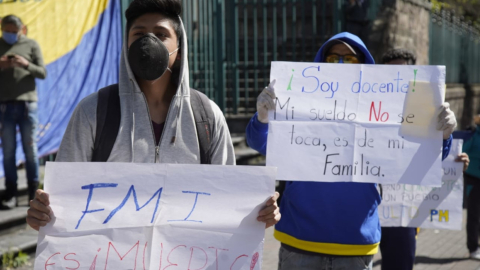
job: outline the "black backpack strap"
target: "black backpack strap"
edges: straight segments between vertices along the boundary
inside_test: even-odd
[[[117,137],[120,125],[121,113],[120,107],[119,88],[118,84],[114,84],[101,89],[98,92],[98,96],[96,118],[96,130],[93,153],[91,162],[106,162],[111,154],[112,149]]]
[[[204,94],[196,90],[191,89],[191,105],[194,116],[199,144],[201,164],[211,164],[211,145],[213,137],[214,129],[214,116],[212,108],[210,103],[210,99]]]

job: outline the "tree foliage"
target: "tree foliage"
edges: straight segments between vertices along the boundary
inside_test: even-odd
[[[445,10],[453,13],[457,16],[461,17],[465,21],[472,24],[475,28],[480,29],[480,0],[432,0],[432,7],[433,11],[438,11]]]

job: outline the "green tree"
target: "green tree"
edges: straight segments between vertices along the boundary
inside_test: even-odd
[[[437,11],[446,10],[452,12],[457,16],[462,17],[466,22],[470,22],[476,29],[480,30],[480,0],[432,0],[432,7],[433,11]]]

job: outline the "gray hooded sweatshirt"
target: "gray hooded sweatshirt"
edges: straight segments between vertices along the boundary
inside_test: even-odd
[[[161,138],[157,147],[146,98],[137,83],[128,63],[128,51],[126,39],[124,42],[120,66],[119,90],[121,111],[121,119],[118,135],[109,158],[107,162],[164,163],[193,164],[200,164],[200,152],[193,112],[191,108],[190,97],[187,38],[182,24],[183,32],[181,46],[182,57],[179,77],[180,81],[177,91],[170,105]],[[57,155],[56,161],[67,162],[84,162],[91,161],[96,130],[96,111],[98,95],[93,93],[82,100],[75,109],[65,133]],[[212,128],[213,138],[211,144],[211,164],[235,165],[235,157],[231,137],[222,112],[212,100],[211,105],[214,115],[214,124]]]

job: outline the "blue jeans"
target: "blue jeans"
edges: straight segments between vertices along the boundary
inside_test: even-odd
[[[29,186],[34,182],[38,183],[39,177],[39,169],[37,148],[36,139],[36,132],[38,123],[37,108],[37,102],[32,102],[17,101],[13,102],[0,102],[1,139],[2,140],[3,160],[7,197],[16,196],[17,175],[16,152],[16,133],[18,125],[20,131],[23,150],[25,155],[26,163],[25,167]]]
[[[373,258],[373,255],[363,256],[333,256],[321,254],[312,255],[290,251],[282,246],[279,252],[279,259],[278,270],[372,270]]]

